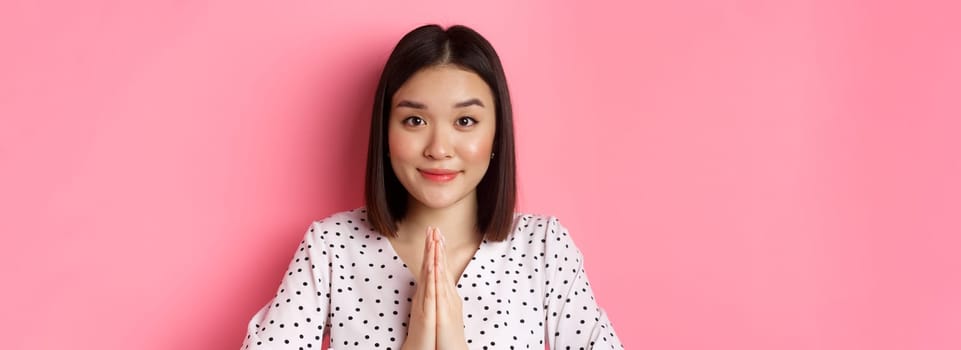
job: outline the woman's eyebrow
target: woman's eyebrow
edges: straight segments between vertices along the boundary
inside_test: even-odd
[[[454,105],[455,108],[459,108],[466,107],[472,105],[476,105],[482,107],[484,107],[484,105],[480,100],[476,98],[472,98],[472,99],[466,101],[460,102]]]
[[[428,109],[425,104],[408,100],[400,100],[394,108],[404,107],[427,110]],[[485,107],[483,103],[477,98],[473,98],[471,99],[457,103],[452,107],[457,108],[461,108],[473,105],[476,105],[481,107]]]
[[[403,100],[399,102],[398,102],[395,108],[403,107],[407,107],[417,109],[427,109],[425,105],[421,103],[411,101],[407,100]]]

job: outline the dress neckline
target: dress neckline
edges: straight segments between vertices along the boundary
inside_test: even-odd
[[[418,280],[417,275],[411,270],[409,266],[398,253],[390,240],[385,237],[384,239],[380,240],[387,247],[383,249],[392,255],[391,259],[391,264],[393,264],[401,270],[416,284]],[[461,285],[460,281],[463,277],[473,273],[478,268],[474,266],[477,265],[482,258],[482,254],[487,250],[483,248],[488,245],[487,238],[483,238],[471,257],[463,272],[459,275],[454,283],[459,290]]]

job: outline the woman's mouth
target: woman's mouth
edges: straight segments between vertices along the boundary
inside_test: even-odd
[[[418,169],[419,172],[425,179],[436,182],[447,182],[452,180],[457,177],[460,172],[459,171],[444,169]]]

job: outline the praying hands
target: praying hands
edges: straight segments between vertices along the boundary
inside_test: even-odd
[[[465,339],[462,305],[461,299],[456,290],[453,278],[449,271],[445,241],[438,229],[428,227],[424,253],[417,285],[413,299],[407,337],[401,350],[431,350],[440,349],[449,350],[468,349]]]

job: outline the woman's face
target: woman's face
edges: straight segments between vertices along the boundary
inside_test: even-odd
[[[496,113],[491,89],[478,74],[453,66],[443,65],[427,68],[415,73],[392,96],[388,132],[389,155],[394,173],[411,197],[424,206],[435,209],[445,208],[466,200],[476,200],[476,188],[489,167],[495,131]]]

